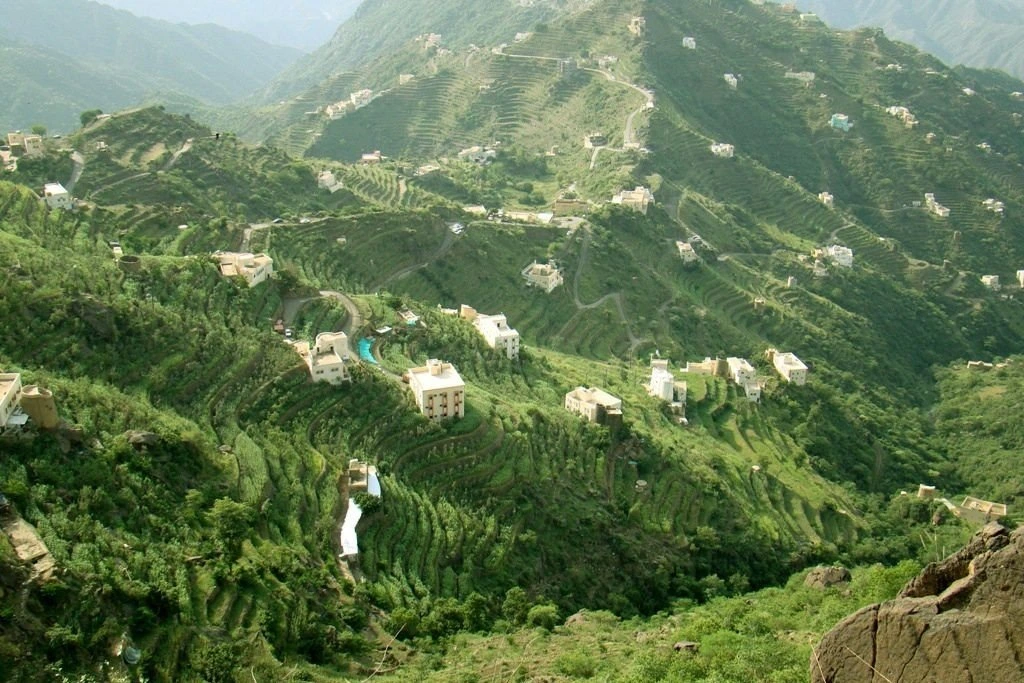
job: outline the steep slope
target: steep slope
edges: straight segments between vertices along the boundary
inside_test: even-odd
[[[518,31],[525,31],[538,22],[547,20],[578,5],[587,5],[591,0],[538,0],[534,2],[517,2],[502,0],[484,5],[473,0],[408,0],[398,7],[386,0],[369,0],[360,4],[354,15],[340,26],[330,41],[283,72],[261,95],[262,101],[273,102],[300,92],[321,82],[338,73],[350,70],[391,52],[420,34],[433,33],[441,34],[443,46],[450,48],[463,48],[472,43],[489,44],[509,39]]]
[[[1024,78],[1024,3],[1019,0],[993,0],[962,2],[947,0],[930,0],[908,3],[897,0],[807,0],[799,6],[816,13],[828,23],[844,28],[875,26],[883,28],[891,38],[911,43],[949,63],[1002,69],[1020,78]]]
[[[0,110],[0,125],[23,128],[37,122],[68,131],[83,108],[116,108],[142,100],[147,94],[172,90],[210,103],[225,104],[263,86],[301,53],[293,49],[275,46],[248,35],[211,25],[194,26],[178,25],[140,17],[86,0],[13,0],[4,8],[10,17],[17,17],[17,30],[10,35],[31,51],[15,50],[13,63],[4,62],[5,77],[15,82],[31,79],[32,89]],[[31,62],[41,51],[50,69]],[[23,118],[14,119],[15,111]]]
[[[140,16],[147,16],[177,23],[201,24],[211,23],[251,34],[275,45],[285,45],[308,52],[322,46],[333,34],[339,25],[353,13],[359,4],[358,0],[293,0],[285,4],[274,0],[237,0],[233,2],[211,3],[204,0],[186,0],[170,3],[159,0],[105,0],[104,4],[126,10]]]

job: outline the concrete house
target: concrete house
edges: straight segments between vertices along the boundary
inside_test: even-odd
[[[562,274],[554,262],[550,262],[542,264],[535,261],[522,270],[521,274],[526,280],[528,285],[538,287],[549,293],[557,287],[563,284],[563,278]]]
[[[980,279],[982,284],[993,291],[998,291],[1001,289],[1000,280],[998,275],[983,275]]]
[[[327,105],[324,110],[325,115],[331,120],[335,120],[340,118],[348,111],[354,107],[351,102],[347,100],[343,100]]]
[[[1018,270],[1016,273],[1017,280],[1020,287],[1024,288],[1024,270]]]
[[[242,276],[247,282],[249,287],[253,287],[267,280],[273,273],[273,259],[264,253],[256,254],[218,251],[213,255],[218,261],[221,274],[226,277]]]
[[[827,192],[822,192],[818,194],[819,201],[824,205],[829,208],[834,208],[834,197],[831,193]]]
[[[415,75],[408,73],[399,74],[399,85],[405,85],[415,79]]]
[[[497,155],[496,150],[482,147],[477,145],[460,151],[457,155],[459,159],[470,161],[481,165],[491,162]]]
[[[630,19],[628,26],[629,31],[634,35],[638,37],[642,35],[646,27],[646,19],[642,16],[635,16]]]
[[[720,359],[707,357],[702,362],[687,362],[684,372],[689,373],[703,375],[724,376],[728,369],[726,363]]]
[[[614,425],[622,422],[622,403],[620,399],[598,388],[588,388],[584,386],[580,386],[565,395],[564,406],[566,410],[581,415],[592,423],[606,425]]]
[[[376,150],[370,153],[363,153],[360,159],[360,163],[371,164],[376,163],[380,163],[383,158],[382,154],[380,150]]]
[[[738,85],[738,78],[734,74],[730,73],[726,73],[722,76],[724,80],[731,89],[737,89]]]
[[[846,114],[839,113],[835,113],[831,116],[829,124],[833,129],[840,130],[844,132],[848,132],[852,128],[852,124],[849,118]]]
[[[451,417],[460,418],[464,416],[465,384],[452,364],[435,359],[430,359],[425,366],[408,369],[409,383],[416,403],[422,414],[433,420],[439,420]]]
[[[685,241],[677,240],[675,243],[681,259],[682,259],[685,265],[699,261],[699,257],[691,244]]]
[[[730,357],[726,359],[729,376],[737,385],[743,385],[756,380],[756,371],[746,358]]]
[[[829,245],[825,250],[825,255],[836,265],[846,268],[852,268],[853,262],[853,253],[851,249],[847,247],[839,245]]]
[[[520,344],[520,336],[517,330],[508,326],[505,314],[491,315],[479,314],[472,306],[462,305],[459,312],[460,317],[471,322],[483,337],[486,343],[493,349],[501,351],[510,359],[518,359]]]
[[[648,188],[642,186],[638,186],[633,190],[625,190],[621,191],[612,198],[612,203],[621,205],[646,215],[648,206],[654,202],[654,196]]]
[[[938,203],[933,193],[927,193],[924,195],[925,201],[925,206],[928,211],[939,217],[944,218],[948,217],[950,214],[950,209]]]
[[[711,152],[716,156],[723,158],[732,158],[734,155],[734,147],[732,144],[715,142],[710,145]]]
[[[787,71],[784,77],[787,79],[791,79],[800,81],[807,85],[808,85],[815,80],[816,76],[815,72],[805,71],[799,72]]]
[[[332,193],[332,194],[343,187],[342,183],[339,182],[333,172],[329,170],[324,170],[318,174],[317,179],[318,187],[325,189]]]
[[[36,135],[25,135],[23,139],[23,145],[24,155],[28,157],[36,157],[41,156],[45,153],[42,136]]]
[[[668,369],[668,360],[651,358],[651,376],[647,388],[648,394],[661,400],[671,402],[674,398],[674,387],[675,381],[673,375]]]
[[[911,113],[907,107],[901,106],[891,106],[886,109],[887,113],[897,118],[903,122],[907,128],[912,128],[919,124],[915,116]]]
[[[52,209],[71,210],[73,207],[73,202],[70,193],[59,183],[48,183],[44,186],[43,199],[46,205]]]
[[[790,352],[778,352],[773,349],[769,349],[768,354],[776,370],[785,381],[801,386],[806,383],[808,368],[796,355]]]
[[[687,49],[696,50],[696,45],[695,38],[690,36],[685,36],[682,41],[682,46]]]
[[[17,373],[0,373],[0,431],[4,428],[19,407],[22,394],[22,384],[21,375]]]
[[[327,382],[333,384],[337,384],[344,381],[351,381],[348,365],[350,361],[350,354],[347,335],[341,331],[337,333],[322,333],[318,334],[313,345],[303,341],[297,342],[294,347],[309,369],[311,377],[314,382]]]

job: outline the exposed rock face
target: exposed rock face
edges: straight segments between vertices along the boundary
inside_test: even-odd
[[[807,587],[815,588],[823,590],[834,586],[851,581],[851,574],[846,568],[839,566],[823,566],[812,569],[808,574],[804,582]]]
[[[1024,526],[1012,533],[993,522],[976,535],[965,548],[941,562],[931,564],[902,590],[896,599],[862,609],[836,626],[815,650],[810,663],[812,683],[968,683],[1024,681]]]

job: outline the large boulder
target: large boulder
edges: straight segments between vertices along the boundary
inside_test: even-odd
[[[847,618],[826,635],[812,654],[810,664],[812,683],[963,683],[1024,681],[1024,526],[1013,533],[993,522],[973,537],[967,546],[949,558],[929,565],[891,601],[869,606]]]
[[[807,587],[823,590],[840,584],[847,583],[851,580],[851,574],[847,569],[841,566],[821,566],[813,569],[809,572],[804,582]]]

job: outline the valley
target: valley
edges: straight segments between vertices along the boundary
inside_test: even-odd
[[[0,368],[12,398],[0,436],[0,493],[48,551],[53,574],[34,576],[0,536],[0,653],[21,681],[79,675],[88,680],[625,680],[806,680],[814,644],[847,613],[892,596],[925,564],[948,555],[988,520],[1015,523],[1023,490],[1016,425],[1024,332],[1024,144],[1024,83],[952,68],[875,30],[837,31],[770,3],[521,3],[474,13],[457,0],[433,6],[410,2],[402,29],[370,38],[360,27],[385,10],[370,2],[264,100],[217,116],[216,127],[163,106],[81,114],[82,128],[59,139],[12,133],[0,183]],[[831,588],[803,584],[816,564],[851,566],[852,577]],[[427,20],[444,10],[448,28]]]

